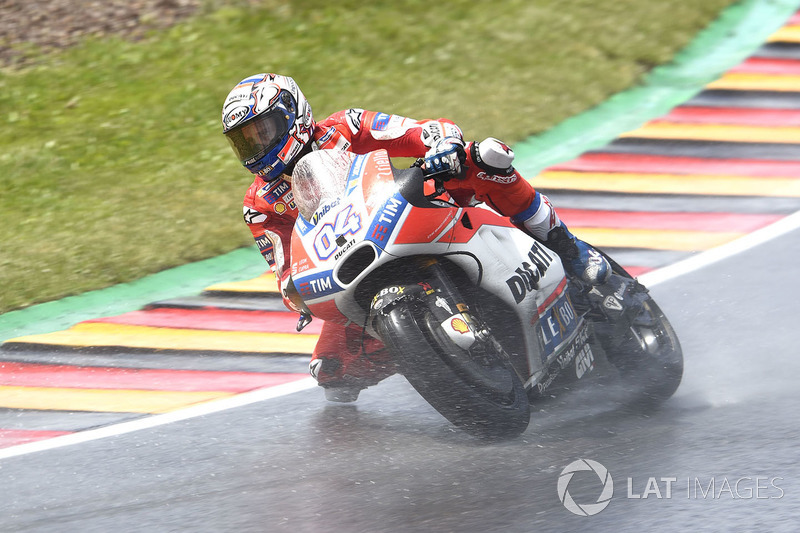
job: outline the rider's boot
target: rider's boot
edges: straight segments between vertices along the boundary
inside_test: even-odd
[[[545,245],[558,254],[567,273],[568,274],[592,286],[604,284],[611,274],[611,267],[607,260],[589,244],[575,237],[563,223],[549,231]]]
[[[365,336],[361,328],[353,326],[345,327],[333,322],[325,322],[309,366],[310,373],[324,389],[327,400],[337,402],[353,402],[358,398],[360,391],[381,381],[397,372],[392,358],[381,342]]]
[[[390,362],[388,353],[378,353],[370,355],[385,360],[385,362],[378,362],[370,359],[363,355],[352,361],[344,368],[340,360],[332,357],[318,356],[314,357],[309,365],[310,373],[324,390],[326,400],[333,402],[344,403],[353,402],[357,400],[361,391],[396,373],[395,365]]]
[[[341,375],[341,369],[342,365],[340,360],[332,354],[325,356],[315,355],[309,364],[309,373],[316,379],[318,383],[324,390],[326,399],[329,401],[347,403],[356,401],[361,390],[365,387],[360,383],[355,380],[347,379]]]
[[[529,208],[517,215],[510,217],[513,223],[557,253],[561,260],[567,274],[590,285],[599,285],[606,282],[611,273],[611,267],[607,260],[589,244],[575,237],[560,219],[549,200],[546,196],[536,192],[535,199]]]

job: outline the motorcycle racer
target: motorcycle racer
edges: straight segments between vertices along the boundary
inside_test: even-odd
[[[225,100],[222,112],[223,132],[239,160],[255,177],[244,198],[243,215],[262,254],[276,275],[285,304],[294,311],[301,312],[288,298],[289,250],[293,226],[298,214],[291,191],[291,176],[295,163],[312,150],[325,149],[344,150],[361,154],[384,148],[391,157],[423,158],[425,173],[445,172],[453,176],[444,183],[447,191],[456,203],[465,207],[483,202],[511,220],[518,228],[544,243],[559,255],[568,274],[590,286],[603,283],[610,274],[610,266],[603,256],[586,243],[576,238],[559,218],[548,198],[534,189],[513,167],[514,153],[507,145],[492,137],[479,142],[465,142],[460,128],[449,119],[419,120],[355,108],[340,111],[316,123],[310,105],[293,78],[270,73],[248,76],[234,87]],[[335,401],[354,401],[361,389],[374,384],[396,372],[379,341],[364,336],[360,327],[325,322],[310,363],[310,373],[325,389],[327,399]]]

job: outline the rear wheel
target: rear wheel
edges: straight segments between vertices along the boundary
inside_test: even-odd
[[[475,435],[492,438],[508,438],[517,436],[524,432],[530,420],[530,410],[524,385],[510,364],[491,346],[497,346],[490,341],[477,341],[467,350],[456,345],[442,329],[440,324],[423,302],[411,299],[400,302],[376,316],[375,328],[399,363],[402,372],[414,388],[441,414],[456,426]]]
[[[623,378],[634,386],[637,392],[635,399],[641,406],[654,406],[671,397],[680,385],[683,373],[683,354],[677,335],[666,316],[642,285],[636,285],[636,291],[643,299],[641,309],[631,322],[630,326],[623,331],[621,343],[618,338],[612,342],[613,348],[606,348],[609,361],[616,366]],[[611,258],[604,254],[611,264],[614,273],[628,279],[634,278]]]
[[[627,331],[623,342],[609,354],[609,359],[619,370],[623,378],[633,382],[638,391],[637,399],[646,405],[657,404],[671,397],[677,389],[681,381],[683,372],[683,356],[679,341],[671,325],[654,300],[648,298],[644,303],[641,310]]]

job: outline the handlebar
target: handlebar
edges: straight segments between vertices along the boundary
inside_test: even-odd
[[[451,170],[447,170],[431,173],[427,173],[423,170],[423,181],[433,180],[435,187],[435,192],[424,196],[429,201],[434,199],[446,192],[444,185],[445,182],[453,178],[456,174]],[[417,167],[423,169],[424,162],[424,158],[418,158],[411,166],[411,168]]]

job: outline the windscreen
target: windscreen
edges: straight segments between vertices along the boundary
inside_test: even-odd
[[[356,156],[351,153],[338,150],[318,150],[307,155],[298,162],[292,174],[292,183],[295,202],[300,213],[306,220],[310,220],[321,205],[327,201],[340,197],[344,192],[351,165]]]

